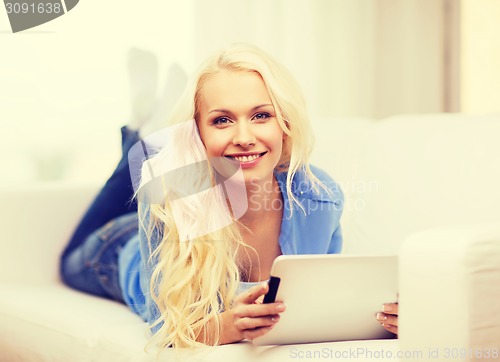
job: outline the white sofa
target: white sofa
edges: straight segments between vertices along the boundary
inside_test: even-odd
[[[379,121],[366,119],[315,119],[317,142],[312,162],[328,171],[341,185],[347,198],[343,218],[344,253],[375,254],[399,253],[400,311],[400,338],[396,340],[351,341],[289,346],[257,347],[244,343],[209,348],[196,352],[166,350],[158,357],[160,361],[182,360],[191,361],[261,361],[324,360],[378,361],[386,359],[397,361],[498,361],[500,344],[500,156],[500,114],[475,116],[441,114],[399,116]],[[61,284],[58,275],[58,258],[64,244],[100,185],[54,183],[12,187],[0,191],[0,214],[2,237],[0,244],[0,361],[154,361],[156,354],[143,352],[146,341],[146,325],[123,305],[74,291]]]

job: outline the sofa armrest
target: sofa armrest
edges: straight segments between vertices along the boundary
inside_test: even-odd
[[[400,266],[400,302],[399,333],[401,351],[421,351],[427,360],[465,361],[488,360],[499,360],[500,338],[500,223],[490,223],[473,225],[449,227],[431,230],[412,235],[406,240],[401,249],[399,258]],[[416,361],[415,354],[408,353],[412,357],[402,361]]]
[[[99,189],[99,185],[88,185],[64,183],[44,183],[15,187],[6,188],[0,191],[0,217],[1,229],[0,252],[0,283],[6,284],[21,283],[35,284],[59,282],[59,257],[65,244],[69,239],[80,218],[96,194]]]

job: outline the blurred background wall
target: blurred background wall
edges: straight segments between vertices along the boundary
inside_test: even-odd
[[[449,112],[483,113],[500,110],[500,21],[500,2],[496,0],[146,0],[139,2],[81,0],[71,12],[49,23],[12,35],[5,10],[0,12],[0,132],[3,140],[0,145],[0,184],[4,184],[63,179],[81,182],[105,180],[119,157],[119,127],[128,122],[130,115],[130,87],[126,67],[128,50],[134,46],[156,54],[160,68],[158,93],[162,92],[167,67],[173,62],[180,63],[189,74],[206,55],[234,41],[251,42],[266,50],[290,69],[303,88],[315,126],[322,127],[318,120],[334,117],[384,118],[395,114]]]
[[[196,8],[196,54],[205,55],[214,46],[241,39],[259,44],[286,64],[302,85],[313,114],[324,116],[344,116],[381,117],[404,112],[436,112],[442,110],[443,70],[443,2],[434,0],[393,0],[363,1],[328,0],[298,1],[280,0],[234,1],[230,0],[199,2]],[[223,21],[215,21],[213,16],[215,4],[221,4],[216,13],[226,14]]]

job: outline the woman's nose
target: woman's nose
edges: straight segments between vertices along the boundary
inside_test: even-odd
[[[252,131],[251,126],[248,122],[238,122],[237,126],[234,128],[235,132],[233,136],[233,145],[239,145],[243,147],[247,147],[251,145],[254,145],[256,141],[255,136]]]

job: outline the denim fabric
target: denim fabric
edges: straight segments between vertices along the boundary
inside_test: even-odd
[[[118,256],[125,243],[138,234],[137,204],[133,199],[133,189],[130,177],[128,158],[128,151],[139,140],[138,133],[123,127],[121,131],[122,135],[122,157],[115,170],[89,208],[74,233],[61,257],[60,272],[64,282],[75,289],[123,302],[123,299],[118,280]]]
[[[119,282],[119,273],[118,262],[120,251],[128,241],[138,234],[138,222],[137,213],[130,213],[121,216],[110,221],[96,231],[90,234],[80,246],[72,251],[63,261],[63,267],[66,284],[74,288],[92,294],[122,302],[124,302]]]

